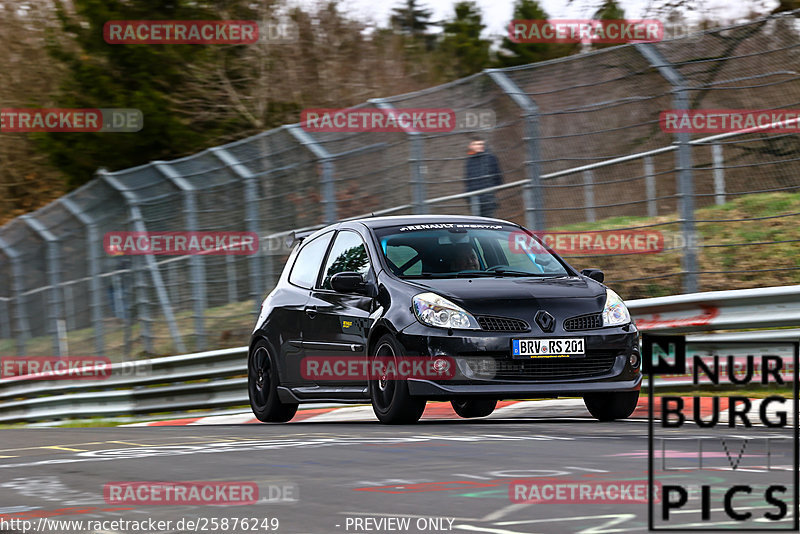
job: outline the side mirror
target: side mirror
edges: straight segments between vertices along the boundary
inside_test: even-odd
[[[601,270],[597,269],[582,269],[581,274],[590,278],[600,283],[604,282],[604,274]]]
[[[367,285],[362,274],[355,272],[349,272],[345,271],[333,275],[330,281],[332,290],[342,293],[365,293],[367,289]]]

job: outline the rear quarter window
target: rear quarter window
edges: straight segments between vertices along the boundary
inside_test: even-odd
[[[323,259],[334,232],[329,232],[300,245],[302,247],[296,257],[289,276],[289,282],[297,286],[308,289],[313,287],[318,277]]]

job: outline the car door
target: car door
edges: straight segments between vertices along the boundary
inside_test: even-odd
[[[330,285],[331,278],[334,274],[347,271],[360,273],[367,279],[372,278],[371,263],[368,251],[361,236],[353,230],[342,230],[337,233],[329,252],[316,287],[311,291],[304,318],[304,350],[307,357],[341,358],[364,357],[366,352],[369,318],[373,304],[373,299],[364,295],[339,293],[333,290]],[[338,376],[331,380],[318,381],[319,386],[366,384],[363,380],[354,379],[350,376]]]
[[[303,331],[305,312],[310,294],[316,283],[325,255],[334,234],[330,231],[302,244],[289,273],[287,286],[275,295],[273,319],[275,331],[279,332],[281,364],[282,371],[281,376],[282,383],[293,385],[305,383],[301,370],[302,359],[305,355],[302,342],[305,334]]]

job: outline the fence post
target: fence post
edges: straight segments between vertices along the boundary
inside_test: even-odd
[[[592,170],[586,170],[583,172],[584,192],[584,196],[587,218],[587,222],[596,222],[595,198],[594,191],[594,179]]]
[[[647,203],[647,212],[649,217],[653,217],[657,216],[657,192],[653,160],[651,156],[646,156],[644,159],[644,164],[645,180]]]
[[[100,285],[99,247],[100,243],[96,222],[72,200],[65,195],[58,200],[71,215],[77,219],[86,229],[87,246],[86,247],[88,266],[92,319],[95,335],[95,350],[99,356],[105,353],[104,341],[104,332],[102,302],[102,293]]]
[[[254,300],[254,311],[258,313],[264,294],[262,282],[264,275],[262,271],[260,258],[263,250],[260,243],[260,231],[258,205],[258,189],[255,175],[231,153],[221,147],[214,147],[209,150],[239,177],[244,180],[245,188],[245,206],[247,230],[256,234],[259,239],[259,247],[257,252],[249,256],[248,262],[251,296]],[[272,286],[272,275],[271,265],[269,265],[268,281]],[[232,256],[226,255],[226,262]]]
[[[8,245],[6,241],[0,238],[0,249],[8,258],[12,268],[12,290],[14,295],[15,305],[15,311],[17,326],[16,332],[17,340],[17,356],[24,356],[26,349],[26,340],[30,338],[30,333],[25,300],[23,293],[24,288],[23,283],[23,268],[21,262],[21,254],[15,249]]]
[[[200,351],[205,350],[206,342],[204,319],[207,302],[205,260],[203,255],[195,254],[189,258],[190,265],[194,323],[194,349]],[[196,189],[189,181],[185,179],[166,162],[154,162],[154,167],[165,177],[175,185],[182,193],[186,227],[189,232],[198,232],[197,214]]]
[[[525,163],[528,181],[525,187],[524,197],[526,214],[525,219],[527,228],[542,231],[546,229],[546,219],[544,209],[544,194],[541,181],[540,160],[539,109],[535,101],[520,88],[503,70],[493,69],[485,69],[485,73],[522,109],[522,115],[525,122],[525,134],[524,138],[527,150],[527,157]]]
[[[62,298],[60,282],[59,248],[58,239],[39,221],[30,214],[19,216],[22,221],[46,243],[46,267],[49,290],[49,296],[47,304],[48,330],[52,333],[54,353],[60,357],[67,356],[62,351],[57,321],[62,319]]]
[[[134,290],[133,295],[138,316],[141,326],[141,337],[143,341],[145,352],[149,354],[154,353],[153,338],[151,330],[151,324],[152,320],[149,312],[148,301],[145,297],[146,291],[146,286],[144,282],[144,276],[142,272],[146,267],[146,263],[141,256],[136,255],[133,259],[132,265],[133,269],[133,282]],[[123,285],[121,282],[117,291],[123,291]]]
[[[410,136],[410,149],[409,162],[411,166],[411,178],[410,182],[412,190],[412,205],[414,214],[424,214],[428,213],[428,207],[426,201],[427,197],[426,176],[427,170],[424,157],[424,140],[422,136],[419,132],[406,130],[404,128],[405,133]],[[374,104],[377,108],[391,113],[396,110],[395,106],[384,99],[371,99],[367,102]]]
[[[0,339],[11,339],[10,309],[8,304],[10,299],[5,297],[0,297],[0,303],[2,303],[3,310],[0,313]]]
[[[307,132],[298,124],[293,124],[286,127],[290,134],[299,142],[311,151],[322,166],[321,184],[322,186],[322,199],[324,218],[325,224],[332,224],[338,220],[338,202],[336,197],[335,184],[333,180],[334,165],[333,160],[334,156],[329,153],[312,135]]]
[[[685,245],[682,256],[683,288],[684,293],[693,293],[698,291],[696,248],[694,214],[694,189],[691,153],[691,136],[689,132],[679,132],[674,135],[677,147],[676,158],[676,169],[678,173],[678,180],[677,195],[679,206],[679,215]],[[635,43],[635,47],[649,63],[652,67],[656,68],[664,79],[673,86],[673,105],[676,110],[689,110],[688,93],[688,84],[681,74],[663,56],[651,43]]]
[[[142,256],[147,267],[151,274],[151,278],[173,341],[177,351],[185,353],[185,349],[161,275],[157,264],[152,254],[147,254]],[[131,219],[136,230],[140,232],[146,232],[146,228],[138,205],[139,201],[137,196],[123,185],[120,181],[103,169],[98,169],[98,176],[121,194],[127,203]],[[137,278],[141,273],[137,268]]]
[[[238,302],[238,284],[236,272],[236,267],[234,261],[234,257],[231,255],[225,255],[226,272],[228,293],[228,302]]]
[[[726,199],[725,191],[726,193],[725,175],[722,145],[718,143],[711,144],[713,162],[714,176],[715,202],[717,206],[725,203]]]

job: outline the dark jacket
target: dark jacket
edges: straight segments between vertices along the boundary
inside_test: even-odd
[[[491,152],[486,151],[473,154],[467,158],[465,166],[465,184],[467,192],[473,191],[484,188],[500,185],[503,183],[502,173],[499,166],[497,158]]]

